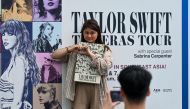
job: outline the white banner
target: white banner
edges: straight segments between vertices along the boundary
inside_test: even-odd
[[[108,73],[109,73],[108,80],[110,90],[120,90],[119,84],[117,81],[117,77],[121,69],[129,65],[133,64],[142,66],[149,70],[153,74],[153,79],[151,85],[151,96],[147,100],[147,109],[182,109],[182,50],[182,36],[181,25],[182,21],[181,17],[182,13],[182,0],[129,0],[121,0],[117,1],[103,0],[82,0],[78,1],[74,0],[64,0],[63,3],[63,21],[62,25],[63,29],[63,46],[70,45],[80,41],[80,33],[81,27],[85,19],[95,18],[98,22],[101,28],[102,32],[102,38],[105,43],[106,44],[111,47],[113,54],[113,66]],[[69,109],[69,105],[64,98],[63,101],[63,109]],[[123,103],[122,103],[115,108],[117,109],[123,109]]]

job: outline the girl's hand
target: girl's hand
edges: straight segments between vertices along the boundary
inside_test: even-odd
[[[120,104],[119,100],[118,102],[112,102],[111,98],[110,91],[106,91],[106,97],[103,104],[103,109],[114,109],[114,107],[115,107],[119,104]]]
[[[83,46],[82,49],[82,51],[85,51],[85,55],[89,56],[93,54],[89,47],[87,46]]]
[[[87,50],[88,48],[85,46],[81,46],[83,45],[79,46],[78,45],[77,52],[78,53],[84,55],[88,55]]]
[[[80,50],[82,46],[83,45],[77,44],[73,45],[69,47],[68,46],[68,51],[71,52],[75,52],[80,51]]]
[[[89,57],[93,59],[94,57],[95,59],[95,54],[92,52],[88,46],[81,46],[80,51],[78,53],[89,56]]]

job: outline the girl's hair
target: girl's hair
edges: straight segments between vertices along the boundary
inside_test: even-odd
[[[51,30],[55,29],[53,28],[55,27],[51,24],[47,22],[42,24],[41,24],[39,28],[40,30],[40,34],[39,32],[38,38],[42,37],[43,33],[43,32],[48,25],[51,27]]]
[[[102,40],[101,39],[101,31],[99,26],[96,20],[92,19],[89,19],[88,21],[87,19],[83,25],[82,29],[81,30],[81,42],[87,42],[84,38],[83,31],[88,28],[89,28],[97,32],[98,34],[97,38],[95,42],[95,43],[99,44],[103,44]]]
[[[15,53],[16,54],[12,54],[12,57],[15,62],[16,57],[19,56],[23,56],[27,64],[25,70],[26,70],[25,73],[26,77],[24,78],[30,78],[31,81],[34,86],[35,86],[39,83],[41,78],[40,79],[40,74],[39,69],[36,62],[36,58],[33,51],[32,46],[32,44],[30,40],[29,33],[26,27],[23,22],[21,22],[17,20],[11,20],[13,19],[9,20],[8,20],[3,23],[0,28],[0,33],[3,34],[6,32],[9,33],[11,33],[16,36],[17,41],[17,45],[14,47]]]
[[[55,100],[56,96],[56,87],[52,84],[49,85],[50,89],[50,93],[53,97],[53,100]]]
[[[40,17],[46,17],[46,10],[45,9],[43,0],[39,0],[38,2],[39,14]],[[61,6],[61,0],[59,0],[59,4],[58,8],[53,11],[53,13],[55,16],[55,20],[59,20],[61,17],[61,9],[62,11]]]

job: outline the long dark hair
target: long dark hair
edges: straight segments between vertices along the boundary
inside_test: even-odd
[[[98,34],[97,38],[95,42],[95,43],[99,44],[103,44],[102,40],[101,39],[101,31],[99,26],[96,20],[94,19],[89,19],[88,21],[87,19],[83,25],[82,29],[81,30],[81,42],[87,42],[84,38],[83,31],[87,28],[89,28],[97,32]]]
[[[11,33],[12,33],[16,36],[17,40],[17,44],[14,48],[15,52],[16,50],[15,54],[11,55],[15,62],[15,60],[17,56],[23,56],[25,60],[28,65],[26,65],[26,70],[25,75],[27,75],[27,77],[31,79],[32,84],[35,86],[40,82],[40,74],[39,69],[36,62],[36,57],[33,51],[32,46],[32,42],[30,40],[30,36],[29,32],[26,27],[24,23],[20,21],[11,19],[6,21],[1,25],[0,29],[0,33],[2,34],[6,32]]]

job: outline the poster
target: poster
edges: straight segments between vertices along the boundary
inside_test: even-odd
[[[41,104],[41,108],[43,108],[43,105],[59,105],[59,109],[63,108],[61,105],[62,99],[61,87],[62,81],[62,73],[61,64],[53,60],[50,53],[54,51],[62,46],[62,29],[61,25],[62,17],[62,0],[51,1],[37,0],[0,0],[0,17],[1,21],[0,24],[1,28],[0,41],[0,71],[0,108],[23,109],[35,109],[35,105]],[[41,91],[37,94],[33,94],[39,84]],[[46,96],[45,98],[36,99],[35,95],[39,95]],[[52,92],[53,94],[57,93],[57,95],[52,96]],[[46,90],[41,90],[43,85],[43,89]],[[51,90],[51,93],[47,90]]]
[[[62,102],[61,98],[62,94],[61,89],[61,84],[54,83],[46,84],[42,83],[40,84],[36,87],[33,87],[33,105],[34,107],[32,108],[37,109],[52,108],[53,106],[51,105],[45,105],[44,107],[45,102],[51,99],[52,99],[51,96],[48,95],[54,94],[52,95],[54,97],[54,108],[57,109],[62,109],[62,105],[61,100]],[[45,107],[48,106],[50,107]]]

